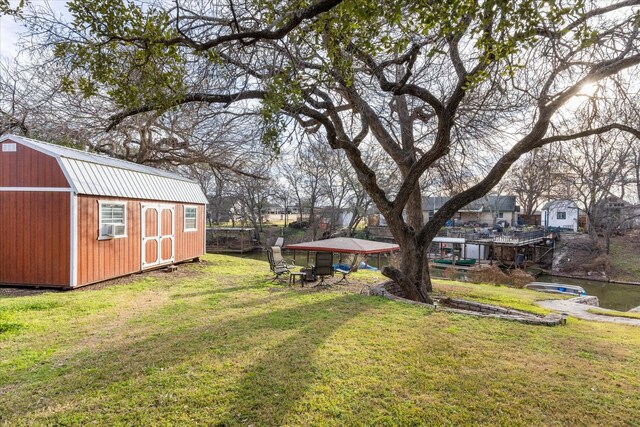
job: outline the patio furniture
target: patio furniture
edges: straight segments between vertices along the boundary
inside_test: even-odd
[[[313,266],[310,266],[306,268],[302,268],[300,271],[305,273],[306,274],[305,279],[306,282],[314,282],[317,280],[315,275]]]
[[[271,249],[272,254],[274,262],[276,265],[280,265],[285,267],[289,269],[295,266],[295,263],[292,261],[289,262],[285,261],[282,255],[282,251],[281,247],[277,246],[272,246]]]
[[[275,275],[274,280],[279,279],[281,275],[285,274],[290,273],[289,266],[287,265],[282,257],[279,247],[272,247],[267,250],[267,254],[270,267],[270,269]]]
[[[358,270],[360,257],[357,255],[350,256],[345,257],[345,262],[337,265],[334,269],[335,272],[342,274],[342,278],[336,283],[340,283],[344,281],[347,285],[349,282],[347,278],[348,275]]]
[[[304,287],[304,285],[306,278],[306,273],[302,271],[298,272],[290,272],[289,279],[289,285],[295,285],[296,279],[299,278],[300,280],[301,287]]]
[[[333,276],[334,272],[333,265],[333,252],[317,252],[315,259],[314,273],[316,276],[320,276],[321,280],[318,286],[326,285],[325,280],[326,276]]]

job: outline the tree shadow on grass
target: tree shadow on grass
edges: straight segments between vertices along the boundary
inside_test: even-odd
[[[209,295],[226,294],[241,292],[245,292],[249,290],[264,289],[268,288],[268,284],[261,280],[255,280],[244,286],[221,287],[217,284],[212,284],[210,289],[192,292],[183,292],[177,293],[171,296],[172,299],[183,298],[191,298]]]
[[[296,328],[296,333],[283,340],[263,354],[250,366],[244,375],[236,384],[234,396],[229,409],[220,425],[241,424],[270,425],[281,425],[286,423],[286,417],[320,377],[319,373],[322,369],[316,360],[317,351],[339,328],[350,320],[362,314],[367,310],[366,306],[356,303],[354,296],[344,296],[328,303],[310,306],[304,310],[308,320]]]
[[[112,411],[114,406],[130,407],[124,419],[135,420],[137,408],[148,408],[152,400],[176,387],[210,387],[210,397],[215,401],[217,393],[227,395],[225,407],[211,422],[228,423],[243,423],[249,419],[261,424],[278,424],[312,384],[315,377],[314,355],[327,339],[346,322],[371,308],[363,298],[351,295],[331,296],[319,300],[306,298],[295,306],[202,325],[182,327],[168,323],[160,332],[151,331],[138,339],[126,339],[93,349],[80,349],[74,353],[56,356],[45,364],[32,368],[28,374],[33,380],[27,383],[17,382],[9,407],[14,407],[17,401],[30,401],[26,416],[34,416],[47,407],[55,407],[53,419],[51,413],[44,415],[49,421],[91,420],[100,415],[101,409],[106,412]],[[164,404],[146,411],[144,417],[161,418],[181,411],[189,419],[191,411],[198,412],[198,404],[191,408],[188,403],[177,408]],[[173,376],[167,391],[160,388],[141,391],[145,383],[158,381],[158,369]],[[179,372],[186,365],[208,381],[208,385],[191,384],[189,379],[179,376],[172,368]],[[228,374],[227,381],[216,381],[214,374],[207,377],[206,366],[230,364],[233,372],[217,372],[223,377]],[[39,399],[30,399],[34,389],[38,391]],[[126,325],[111,334],[125,333]],[[0,405],[7,403],[0,394]],[[91,414],[83,404],[92,407]],[[204,374],[198,373],[198,369],[204,369]]]

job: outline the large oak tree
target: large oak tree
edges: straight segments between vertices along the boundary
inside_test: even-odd
[[[408,298],[428,302],[431,287],[425,250],[438,231],[459,208],[487,194],[522,155],[544,145],[618,130],[634,132],[633,123],[619,122],[615,116],[594,116],[588,122],[571,120],[572,111],[581,107],[574,101],[588,83],[606,85],[611,76],[628,76],[640,63],[638,0],[626,0],[603,6],[593,2],[529,0],[460,0],[441,2],[426,0],[318,0],[309,2],[260,0],[158,3],[139,5],[118,0],[78,0],[68,3],[74,20],[66,25],[38,16],[32,17],[33,29],[55,44],[56,55],[71,70],[65,84],[69,90],[79,90],[88,96],[107,92],[121,109],[110,117],[112,129],[131,116],[151,111],[161,112],[194,103],[207,103],[235,111],[259,110],[265,123],[263,140],[277,148],[278,136],[293,126],[320,135],[333,149],[342,150],[364,188],[386,220],[403,253],[399,268],[386,268],[384,274],[398,282]],[[427,172],[473,178],[459,181],[459,189],[426,224],[422,216],[420,182]],[[402,184],[390,193],[378,179],[362,147],[378,146],[397,166]],[[603,103],[622,103],[622,99],[602,99]]]

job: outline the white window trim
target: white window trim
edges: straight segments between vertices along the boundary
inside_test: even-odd
[[[98,221],[98,240],[110,240],[114,239],[125,238],[128,236],[127,217],[127,202],[119,200],[99,200],[98,203],[99,216]],[[101,235],[102,221],[102,206],[106,204],[110,204],[121,205],[124,207],[124,220],[125,234],[123,235],[110,237]]]
[[[198,206],[194,205],[184,205],[183,208],[183,228],[184,232],[193,232],[198,231],[198,217],[197,219],[198,211]],[[196,224],[195,228],[189,228],[188,229],[186,219],[187,221],[186,213],[187,209],[191,208],[195,209],[196,213],[195,224]]]
[[[17,144],[14,142],[4,142],[0,145],[2,146],[1,152],[10,152],[14,153],[17,152]]]

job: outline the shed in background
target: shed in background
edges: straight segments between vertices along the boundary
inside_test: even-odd
[[[13,135],[5,135],[0,140],[0,284],[44,286],[74,288],[149,269],[198,258],[205,252],[205,216],[207,199],[198,184],[178,174],[125,161]]]

